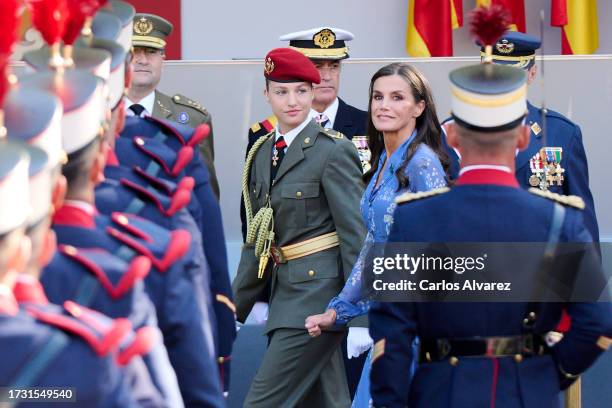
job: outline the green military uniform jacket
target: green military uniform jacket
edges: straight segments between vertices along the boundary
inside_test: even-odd
[[[254,214],[265,205],[269,193],[274,214],[275,245],[280,247],[301,242],[330,232],[337,231],[341,245],[272,267],[272,259],[262,279],[257,277],[259,260],[255,256],[252,244],[243,247],[237,275],[233,283],[238,320],[244,322],[255,302],[260,299],[268,280],[272,280],[267,327],[268,332],[278,328],[304,329],[306,316],[323,312],[331,299],[340,292],[353,267],[361,248],[365,234],[359,207],[363,189],[361,164],[355,146],[341,134],[333,130],[325,130],[311,121],[296,137],[288,148],[278,170],[274,186],[270,185],[271,162],[274,133],[270,134],[255,156],[250,172],[249,196]]]
[[[218,200],[220,193],[219,186],[214,165],[214,143],[212,121],[211,115],[201,104],[190,99],[182,95],[178,94],[171,97],[156,90],[155,97],[154,108],[152,114],[153,117],[166,119],[185,124],[194,128],[205,123],[210,126],[210,135],[202,142],[201,149],[202,156],[210,174],[211,186]]]

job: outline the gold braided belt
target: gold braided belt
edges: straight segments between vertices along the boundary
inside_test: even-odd
[[[288,261],[300,258],[334,247],[339,246],[339,240],[337,232],[333,230],[333,232],[321,235],[317,237],[293,244],[281,247],[273,246],[270,251],[276,265],[283,264]]]

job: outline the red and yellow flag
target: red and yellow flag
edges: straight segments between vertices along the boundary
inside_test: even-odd
[[[552,0],[551,7],[551,26],[562,27],[562,54],[592,54],[598,49],[598,27],[597,4],[597,0]]]
[[[418,57],[432,57],[453,56],[452,35],[452,30],[463,26],[463,11],[462,0],[409,0],[408,23],[406,35],[406,47],[407,51],[411,56]]]
[[[515,31],[526,32],[525,11],[524,0],[476,0],[476,6],[488,7],[492,5],[499,5],[504,7],[508,11],[511,16],[511,21],[510,30]]]

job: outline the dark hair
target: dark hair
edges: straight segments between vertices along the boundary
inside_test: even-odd
[[[68,186],[68,193],[75,191],[77,191],[87,185],[89,181],[89,174],[96,154],[102,141],[100,137],[96,137],[85,146],[74,152],[68,155],[68,162],[62,166],[62,173],[66,178]]]
[[[371,80],[369,90],[368,117],[367,134],[369,147],[371,151],[371,169],[363,175],[363,179],[367,184],[374,175],[377,170],[380,158],[384,149],[383,133],[378,131],[373,124],[371,107],[373,94],[373,86],[376,80],[382,77],[396,75],[401,76],[410,86],[412,94],[416,103],[424,101],[425,107],[422,113],[416,120],[416,136],[409,146],[406,156],[395,173],[399,183],[399,190],[408,186],[409,180],[405,173],[405,169],[422,142],[431,148],[438,157],[447,176],[448,181],[449,158],[443,146],[441,132],[441,126],[438,120],[432,93],[428,81],[415,67],[405,63],[392,63],[381,68],[374,74]]]

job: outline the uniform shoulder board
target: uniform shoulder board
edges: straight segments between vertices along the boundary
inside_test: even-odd
[[[148,220],[132,214],[115,212],[110,216],[113,223],[113,227],[108,227],[107,232],[115,238],[150,260],[159,272],[165,272],[168,268],[180,260],[186,255],[190,248],[191,237],[188,231],[179,229],[170,231],[153,223]]]
[[[552,200],[556,202],[582,210],[586,207],[584,201],[581,197],[574,195],[563,195],[555,193],[548,191],[544,191],[537,188],[530,188],[528,191],[533,194]]]
[[[447,187],[444,187],[426,191],[414,193],[405,193],[397,197],[394,201],[398,204],[401,204],[425,198],[430,197],[448,192],[451,189]]]
[[[332,129],[331,129],[323,129],[323,133],[328,136],[334,139],[342,139],[346,137],[340,132]]]
[[[65,332],[81,338],[88,343],[99,356],[105,356],[112,352],[116,351],[123,340],[132,331],[132,326],[128,318],[121,318],[113,319],[96,311],[79,305],[72,301],[65,301],[63,307],[52,305],[26,305],[26,312],[40,322],[60,329]]]
[[[71,246],[65,245],[60,245],[59,248],[60,253],[78,263],[97,279],[100,284],[112,299],[119,299],[123,297],[131,291],[136,283],[143,280],[148,275],[151,265],[151,261],[143,256],[135,257],[127,264],[120,259],[115,257],[103,250],[97,249],[77,249]]]
[[[262,127],[260,122],[255,122],[250,128],[251,132],[253,133],[257,133]]]
[[[202,105],[198,102],[186,97],[183,95],[179,94],[175,94],[172,98],[173,101],[178,104],[185,106],[190,107],[200,112],[205,115],[208,115],[208,112],[203,105]]]

